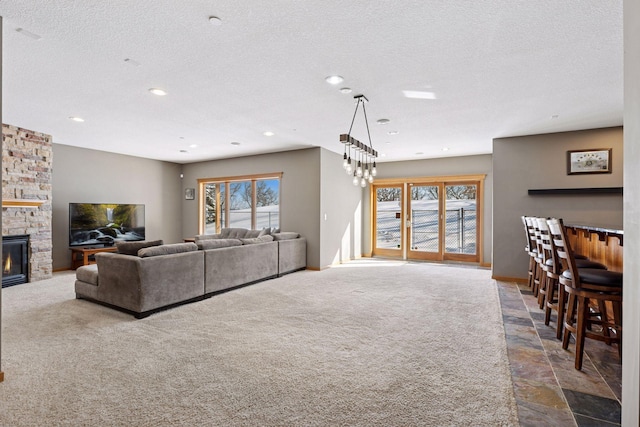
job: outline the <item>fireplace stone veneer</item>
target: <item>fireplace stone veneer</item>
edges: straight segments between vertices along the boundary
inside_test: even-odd
[[[43,203],[38,206],[3,206],[2,219],[2,236],[29,235],[29,241],[27,249],[28,263],[27,280],[32,282],[52,277],[52,186],[52,141],[51,136],[25,129],[3,124],[2,129],[3,142],[2,147],[2,199],[15,201],[26,200],[36,200]]]

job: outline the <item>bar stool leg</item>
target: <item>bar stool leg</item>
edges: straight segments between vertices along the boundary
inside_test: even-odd
[[[569,342],[570,340],[571,330],[574,329],[574,321],[575,311],[576,299],[575,295],[568,293],[568,302],[564,325],[564,332],[562,346],[563,349],[568,349]]]
[[[558,287],[558,311],[557,309],[558,314],[556,332],[556,338],[561,341],[562,336],[565,318],[566,294],[563,284],[559,284]]]
[[[607,310],[605,302],[606,301],[600,300],[598,302],[598,307],[602,329],[602,333],[605,338],[605,343],[610,346],[612,342],[610,335],[610,328],[606,326],[609,322]]]
[[[622,302],[613,302],[613,306],[614,322],[616,326],[620,327],[622,324]],[[618,351],[621,362],[622,360],[622,330],[616,330],[618,341]]]
[[[587,318],[589,314],[589,299],[581,296],[577,296],[578,310],[578,315],[576,331],[576,346],[575,350],[576,354],[575,359],[575,369],[581,370],[583,361],[585,337],[586,325]]]
[[[549,277],[547,279],[547,292],[545,300],[545,325],[549,326],[551,316],[551,312],[554,304],[554,299],[556,292],[557,284],[557,280]]]

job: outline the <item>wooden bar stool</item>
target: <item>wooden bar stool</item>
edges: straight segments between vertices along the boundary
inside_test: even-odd
[[[545,325],[549,325],[551,317],[551,313],[554,309],[557,313],[556,335],[557,339],[562,339],[565,307],[566,305],[566,296],[564,290],[564,286],[559,286],[559,276],[563,271],[560,260],[556,257],[554,242],[551,235],[546,218],[537,218],[541,239],[541,253],[543,260],[543,268],[545,271],[545,283],[541,287],[540,293],[543,293],[545,298],[540,308],[545,310]],[[606,270],[606,266],[600,263],[584,259],[575,259],[575,254],[574,257],[577,268],[593,268]]]
[[[533,248],[532,253],[532,257],[534,264],[532,270],[531,281],[530,286],[535,297],[539,296],[540,276],[542,275],[541,262],[541,256],[538,250],[537,222],[535,217],[528,216],[524,218],[527,225],[528,233],[530,240],[530,248]]]
[[[585,338],[593,339],[610,343],[615,341],[618,345],[619,356],[622,356],[622,287],[623,277],[622,273],[600,269],[588,268],[577,268],[575,259],[572,253],[566,231],[561,219],[552,219],[547,222],[552,237],[556,255],[561,263],[563,271],[559,276],[559,280],[568,296],[568,302],[564,325],[563,348],[567,350],[571,333],[575,336],[576,343],[575,368],[579,370],[582,368]],[[606,311],[601,309],[596,318],[590,315],[590,303],[595,303],[599,308],[610,302],[613,308],[613,316],[611,320]],[[601,332],[586,329],[588,324],[600,324],[602,328]]]
[[[525,248],[525,252],[529,255],[528,276],[528,284],[529,288],[533,290],[534,284],[534,277],[536,265],[536,261],[537,251],[534,239],[531,237],[529,226],[527,222],[527,216],[521,216],[525,231],[526,243]]]

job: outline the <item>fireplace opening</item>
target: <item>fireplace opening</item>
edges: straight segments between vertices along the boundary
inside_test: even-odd
[[[29,235],[15,235],[13,236],[3,236],[2,245],[2,288],[28,282],[29,262],[28,253]]]

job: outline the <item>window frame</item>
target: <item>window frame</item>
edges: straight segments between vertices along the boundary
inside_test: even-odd
[[[257,215],[256,206],[257,202],[256,187],[256,182],[263,180],[278,180],[278,214],[280,217],[281,207],[281,196],[282,172],[271,173],[246,175],[227,177],[205,178],[198,179],[198,234],[204,234],[206,229],[205,207],[206,201],[206,197],[205,186],[209,184],[225,185],[225,211],[223,215],[218,212],[216,216],[216,233],[219,233],[225,225],[220,222],[223,217],[227,222],[229,218],[229,200],[230,196],[229,183],[251,181],[252,200],[251,213],[251,228],[254,229],[257,222]],[[219,199],[219,186],[216,189],[216,199]]]

